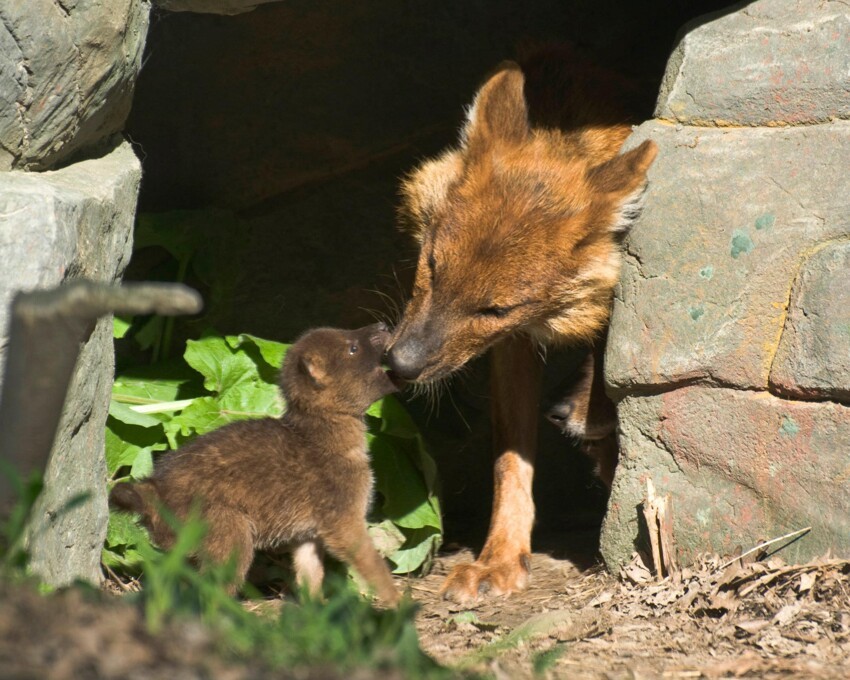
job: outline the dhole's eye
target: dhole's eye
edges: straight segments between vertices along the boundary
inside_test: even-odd
[[[476,312],[478,316],[496,318],[504,318],[515,306],[489,306],[480,309]]]
[[[359,345],[356,343],[352,343],[349,347],[349,355],[352,355],[356,354],[359,350]]]

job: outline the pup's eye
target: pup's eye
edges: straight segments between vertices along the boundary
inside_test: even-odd
[[[489,306],[480,309],[476,312],[478,316],[494,318],[503,318],[515,307],[511,306]]]
[[[356,343],[352,343],[349,347],[349,354],[352,355],[356,354],[359,350],[359,345]]]

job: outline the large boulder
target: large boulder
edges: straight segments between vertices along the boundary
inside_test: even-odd
[[[795,285],[785,326],[770,374],[771,388],[780,393],[799,398],[816,398],[850,402],[850,242],[845,240],[820,244],[805,260]]]
[[[653,138],[661,150],[650,172],[644,212],[627,239],[621,281],[616,292],[606,364],[607,387],[619,402],[621,458],[602,535],[602,554],[613,569],[624,563],[638,543],[637,509],[650,478],[661,493],[672,494],[676,541],[685,563],[701,550],[727,553],[810,525],[814,530],[786,553],[792,559],[807,559],[828,551],[850,556],[847,520],[850,476],[846,455],[850,441],[850,247],[850,175],[850,124],[840,119],[850,115],[850,15],[845,7],[813,0],[761,0],[723,17],[696,19],[671,56],[655,119],[639,126],[626,147]]]
[[[150,0],[27,0],[0,4],[0,170],[53,168],[122,129],[130,108],[135,80],[139,72],[150,12]]]
[[[690,125],[709,126],[782,126],[818,123],[850,118],[850,13],[842,2],[827,3],[816,0],[771,0],[751,3],[737,11],[710,21],[705,17],[697,18],[686,27],[670,58],[655,112],[656,117]]]
[[[614,310],[612,348],[605,360],[609,385],[618,394],[701,381],[747,389],[767,389],[770,372],[785,323],[793,283],[812,250],[850,235],[845,197],[850,195],[850,125],[843,122],[806,127],[721,129],[671,125],[652,120],[641,126],[628,141],[628,148],[650,138],[662,149],[649,172],[649,189],[643,213],[626,243],[623,272]]]
[[[62,169],[40,173],[18,172],[0,173],[0,260],[5,263],[0,272],[0,338],[7,335],[9,302],[16,291],[51,287],[77,277],[106,282],[118,281],[131,255],[133,223],[141,174],[140,164],[128,142],[121,142],[100,158],[78,162]],[[79,577],[97,583],[101,577],[99,561],[107,523],[106,474],[104,454],[104,431],[113,374],[111,318],[103,318],[82,350],[45,477],[45,489],[35,509],[29,539],[33,571],[52,585],[64,585]],[[85,502],[69,509],[69,502],[82,493],[89,495]],[[0,347],[0,364],[4,354]]]

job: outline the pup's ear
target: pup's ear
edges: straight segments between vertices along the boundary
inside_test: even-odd
[[[324,360],[320,354],[314,353],[304,353],[299,360],[299,367],[302,372],[311,379],[315,386],[322,390],[327,384],[328,376]]]
[[[592,189],[605,200],[613,202],[615,207],[614,214],[609,229],[616,232],[624,232],[630,227],[632,222],[639,214],[646,181],[647,170],[656,157],[658,149],[654,141],[646,140],[635,148],[590,169],[587,173],[587,178]]]
[[[499,66],[495,74],[490,77],[477,93],[467,115],[467,122],[461,133],[461,141],[471,151],[481,148],[486,148],[493,142],[497,141],[518,144],[526,140],[530,132],[527,107],[524,95],[524,77],[518,65],[514,62],[506,61]]]

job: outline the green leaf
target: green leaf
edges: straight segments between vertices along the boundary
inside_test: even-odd
[[[140,546],[150,546],[148,535],[144,528],[140,526],[132,515],[122,512],[110,512],[106,538],[101,558],[104,563],[111,568],[119,568],[136,571],[142,566],[142,557],[138,550]]]
[[[124,467],[132,467],[141,451],[146,450],[150,453],[167,449],[164,431],[161,424],[156,428],[144,428],[127,424],[110,417],[107,421],[107,428],[105,434],[105,451],[108,474],[113,478]]]
[[[405,535],[392,521],[387,519],[368,527],[368,532],[378,552],[386,558],[398,551],[407,540]]]
[[[139,450],[132,464],[130,474],[133,479],[138,480],[149,477],[153,471],[153,459],[151,449],[150,447]]]
[[[255,382],[261,381],[257,366],[245,352],[235,351],[230,347],[224,338],[220,336],[209,335],[197,341],[187,340],[187,348],[184,356],[187,363],[204,377],[204,385],[206,389],[214,392],[221,393],[240,383]]]
[[[154,315],[144,322],[137,332],[133,336],[136,342],[142,350],[146,350],[152,347],[160,341],[163,332],[165,321],[164,317]]]
[[[113,339],[120,339],[124,337],[132,325],[133,317],[124,317],[116,315],[113,318]]]
[[[401,547],[388,556],[395,566],[392,572],[401,574],[413,572],[421,568],[427,570],[433,557],[439,548],[442,540],[440,529],[430,526],[412,530],[403,530],[407,540]]]
[[[184,443],[187,438],[209,432],[233,421],[265,417],[278,417],[282,411],[282,405],[277,387],[264,383],[238,384],[230,388],[220,397],[205,397],[197,399],[179,414],[174,416],[165,426],[165,430],[172,447],[176,448],[179,443]]]
[[[205,393],[198,375],[180,359],[153,365],[137,367],[123,371],[117,376],[113,386],[112,396],[114,400],[128,404],[149,404],[172,401],[204,395]]]
[[[130,406],[112,399],[109,406],[109,415],[114,418],[124,423],[145,428],[161,426],[161,421],[150,415],[136,412]]]
[[[402,438],[413,438],[419,435],[417,427],[407,412],[401,405],[397,399],[391,396],[387,396],[371,405],[367,411],[367,415],[379,418],[381,422],[380,432]]]
[[[423,478],[411,459],[409,441],[382,435],[373,437],[370,448],[376,479],[376,489],[384,499],[380,509],[383,515],[400,527],[416,529],[428,526],[441,530],[441,522],[439,514],[431,501],[432,494],[427,487]]]
[[[252,345],[257,348],[262,358],[266,361],[268,365],[275,369],[279,369],[282,365],[286,353],[291,345],[274,341],[263,339],[253,335],[243,333],[237,336],[227,336],[227,341],[230,346],[235,349],[243,348],[247,345]]]

